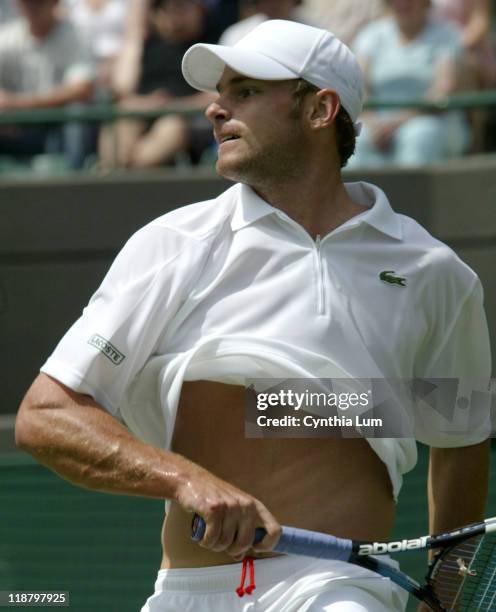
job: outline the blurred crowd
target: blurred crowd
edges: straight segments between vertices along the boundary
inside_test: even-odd
[[[106,125],[74,119],[65,123],[0,124],[0,154],[29,162],[42,156],[59,154],[74,170],[90,166],[106,171],[117,167],[140,168],[203,162],[216,154],[210,127],[200,111],[207,105],[212,95],[192,90],[181,75],[181,58],[187,48],[198,41],[233,45],[260,22],[270,18],[295,20],[331,30],[355,51],[364,71],[367,97],[390,104],[363,112],[363,126],[350,167],[392,164],[410,166],[425,164],[466,153],[493,150],[493,111],[480,108],[435,112],[413,107],[392,108],[390,102],[409,100],[435,101],[456,92],[496,88],[496,58],[492,0],[0,0],[0,114],[17,110],[113,103],[128,116]],[[154,111],[170,109],[193,112],[173,112],[159,116]]]

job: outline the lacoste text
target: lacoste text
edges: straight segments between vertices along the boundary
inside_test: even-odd
[[[111,361],[114,365],[118,365],[125,359],[125,355],[124,355],[113,345],[107,340],[98,334],[94,334],[87,342],[98,350]]]

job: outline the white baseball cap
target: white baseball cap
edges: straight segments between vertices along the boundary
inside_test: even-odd
[[[332,88],[338,93],[342,105],[348,113],[355,125],[356,133],[360,132],[360,126],[357,122],[363,103],[363,76],[356,58],[349,48],[329,31],[295,22],[282,20],[267,20],[255,28],[233,46],[227,46],[201,43],[194,45],[185,53],[182,64],[183,77],[195,89],[214,92],[226,66],[241,74],[252,78],[264,80],[285,80],[302,78],[320,88]]]

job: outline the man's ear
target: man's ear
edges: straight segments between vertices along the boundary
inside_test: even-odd
[[[336,91],[329,88],[318,90],[313,98],[308,113],[309,121],[311,129],[317,129],[315,130],[326,128],[332,125],[340,109],[340,100]]]

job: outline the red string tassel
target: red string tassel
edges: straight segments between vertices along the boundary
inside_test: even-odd
[[[256,589],[254,571],[254,558],[252,557],[248,557],[248,561],[250,573],[250,580],[249,584],[245,589],[245,593],[247,594],[251,594],[253,590],[255,590]]]
[[[240,583],[236,590],[237,595],[242,598],[245,592],[244,589],[244,585],[246,577],[247,558],[244,558],[242,562],[242,567],[241,578]]]
[[[239,597],[243,597],[244,594],[250,595],[252,591],[256,589],[255,581],[254,568],[254,557],[245,557],[242,562],[242,567],[241,578],[240,583],[236,590]],[[246,581],[247,565],[249,566],[250,580],[248,586],[244,587],[245,581]]]

